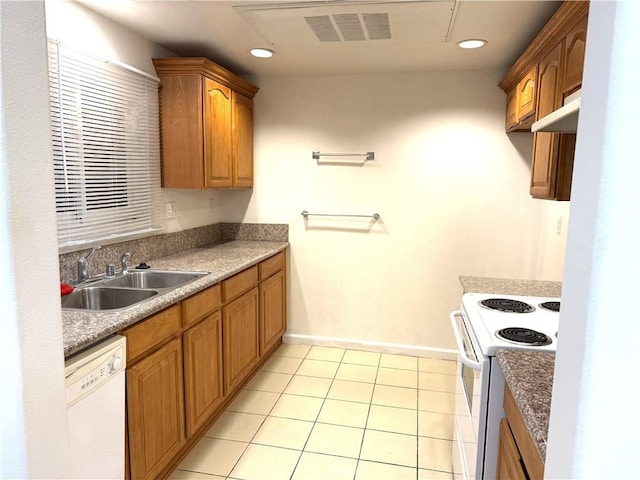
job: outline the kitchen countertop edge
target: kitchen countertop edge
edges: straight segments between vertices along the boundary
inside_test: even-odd
[[[257,241],[232,241],[207,247],[191,249],[169,256],[152,260],[148,262],[155,270],[205,271],[210,273],[192,282],[163,294],[159,294],[151,300],[118,312],[109,312],[74,310],[62,310],[64,355],[66,359],[74,354],[145,318],[213,285],[282,251],[289,247],[289,242]]]
[[[562,282],[553,281],[530,280],[467,276],[460,276],[459,281],[463,288],[463,293],[482,293],[546,297],[561,297]]]
[[[543,460],[546,458],[546,453],[555,359],[555,353],[501,349],[497,352],[496,357],[504,375],[506,384],[511,391],[518,407],[522,414],[525,424],[531,435]]]

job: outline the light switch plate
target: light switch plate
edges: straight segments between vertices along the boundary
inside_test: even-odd
[[[165,215],[166,219],[174,219],[175,217],[175,203],[173,202],[166,202],[165,205]]]

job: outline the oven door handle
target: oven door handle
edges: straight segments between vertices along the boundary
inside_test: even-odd
[[[481,363],[476,361],[472,359],[467,356],[457,324],[456,317],[462,317],[462,311],[458,310],[450,313],[450,318],[453,331],[458,350],[462,363],[472,369],[480,371],[481,369]]]

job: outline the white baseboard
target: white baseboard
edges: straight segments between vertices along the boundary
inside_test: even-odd
[[[292,344],[327,346],[386,353],[400,354],[441,359],[448,360],[456,360],[457,356],[456,350],[452,349],[445,349],[404,344],[368,341],[353,339],[307,335],[285,333],[283,336],[283,343]]]

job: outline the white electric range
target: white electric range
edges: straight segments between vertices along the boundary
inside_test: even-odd
[[[452,326],[458,349],[457,376],[455,400],[456,404],[453,453],[453,472],[467,479],[496,479],[499,421],[504,416],[503,405],[504,377],[495,357],[497,351],[501,349],[513,349],[550,352],[556,351],[560,303],[560,298],[478,293],[463,294],[461,309],[450,313]]]

